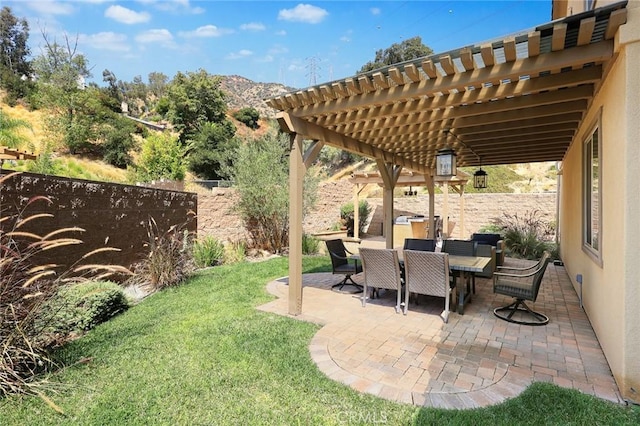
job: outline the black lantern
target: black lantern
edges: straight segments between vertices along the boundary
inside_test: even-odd
[[[480,169],[475,172],[474,175],[474,188],[479,189],[483,189],[487,188],[487,174],[480,166]]]
[[[436,158],[436,175],[449,177],[450,176],[455,176],[457,172],[456,167],[456,155],[454,150],[449,148],[445,148],[438,151]]]

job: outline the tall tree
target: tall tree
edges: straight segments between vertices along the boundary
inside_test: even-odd
[[[6,89],[11,99],[16,99],[20,97],[24,97],[28,92],[30,83],[31,67],[30,63],[27,59],[30,53],[27,43],[29,35],[29,26],[25,18],[19,19],[14,16],[10,8],[5,6],[0,11],[0,86]]]
[[[220,88],[220,78],[211,75],[201,68],[198,72],[177,73],[168,88],[165,96],[168,102],[168,117],[180,133],[180,141],[184,144],[193,139],[202,124],[209,122],[220,123],[226,119],[226,104],[224,94]]]
[[[377,51],[374,60],[366,63],[357,73],[363,73],[394,64],[422,57],[427,56],[433,53],[432,49],[422,43],[421,37],[417,36],[412,38],[407,39],[400,43],[395,43],[386,49],[381,49]]]

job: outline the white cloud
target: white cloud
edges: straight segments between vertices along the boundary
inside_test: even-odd
[[[268,54],[271,55],[275,55],[288,53],[289,51],[289,49],[283,46],[279,45],[274,45],[273,47],[268,50]]]
[[[86,34],[80,35],[79,40],[80,42],[96,49],[120,52],[127,52],[131,49],[127,43],[127,39],[126,35],[112,32],[101,32],[94,34]]]
[[[109,18],[121,23],[128,24],[136,24],[141,23],[148,22],[151,18],[150,14],[146,12],[137,12],[127,8],[117,5],[112,5],[106,9],[105,13],[105,17]]]
[[[308,4],[298,4],[294,9],[283,9],[279,11],[278,19],[287,21],[308,23],[315,24],[320,23],[328,14],[327,10]]]
[[[25,4],[31,9],[39,13],[46,15],[69,15],[76,11],[72,3],[53,0],[43,0],[41,1],[30,1]]]
[[[166,29],[152,29],[140,33],[136,36],[135,40],[140,43],[160,43],[165,44],[173,42],[173,37],[171,33]]]
[[[199,27],[193,31],[183,32],[179,32],[179,36],[187,38],[203,38],[218,37],[229,34],[233,33],[233,30],[228,29],[220,28],[214,25],[207,25]]]
[[[192,6],[189,0],[136,0],[140,3],[151,5],[160,10],[166,12],[186,12],[192,14],[201,14],[205,12],[204,8],[197,6]]]
[[[242,50],[228,54],[226,58],[228,59],[232,59],[232,60],[245,58],[253,55],[253,52],[249,50],[243,49]]]
[[[280,36],[286,36],[287,34],[288,33],[284,30],[280,30],[276,32],[275,35]]]
[[[266,29],[265,25],[261,23],[255,22],[250,22],[252,23],[248,23],[240,25],[240,29],[242,30],[251,31],[262,31]]]
[[[265,55],[264,57],[256,59],[256,62],[261,63],[270,63],[274,61],[274,60],[273,56],[269,55]]]
[[[347,43],[351,41],[351,38],[347,36],[342,36],[341,38],[340,36],[340,41]]]
[[[381,13],[381,9],[377,7],[373,7],[370,9],[370,13],[373,15],[380,15]]]

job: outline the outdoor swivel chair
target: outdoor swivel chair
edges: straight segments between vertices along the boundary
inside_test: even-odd
[[[342,240],[340,239],[326,240],[326,246],[332,261],[332,270],[333,274],[344,275],[344,279],[340,282],[332,286],[332,288],[338,287],[338,290],[342,290],[344,286],[352,286],[356,288],[355,294],[362,291],[362,286],[354,281],[350,276],[363,272],[362,265],[358,263],[358,259],[352,259],[347,256],[353,254],[347,250]]]
[[[494,314],[499,318],[511,322],[526,325],[544,325],[549,322],[549,318],[543,314],[532,310],[525,304],[525,300],[535,302],[537,297],[543,276],[550,259],[550,254],[545,251],[541,259],[535,264],[529,267],[523,268],[500,268],[498,272],[494,273],[494,280],[493,285],[494,293],[514,297],[516,300],[509,305],[494,309]],[[502,272],[508,270],[510,272]]]

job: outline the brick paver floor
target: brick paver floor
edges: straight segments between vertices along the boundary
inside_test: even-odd
[[[408,315],[398,314],[394,310],[395,296],[393,292],[382,293],[378,299],[370,300],[363,309],[361,302],[362,294],[349,294],[332,291],[331,286],[342,278],[330,273],[304,274],[302,314],[292,318],[318,323],[323,326],[312,339],[309,348],[313,360],[326,375],[357,390],[391,400],[423,406],[460,409],[489,406],[518,395],[533,381],[550,382],[618,403],[623,402],[607,362],[564,268],[551,264],[547,269],[537,302],[528,306],[549,316],[551,321],[545,326],[526,326],[501,321],[493,315],[493,308],[511,303],[511,298],[493,294],[491,280],[477,278],[476,293],[462,315],[452,312],[446,325],[440,318],[445,299],[424,296],[410,302]],[[288,316],[288,277],[269,282],[266,289],[278,298],[258,308],[266,311]],[[357,282],[363,282],[361,274],[354,277]]]

